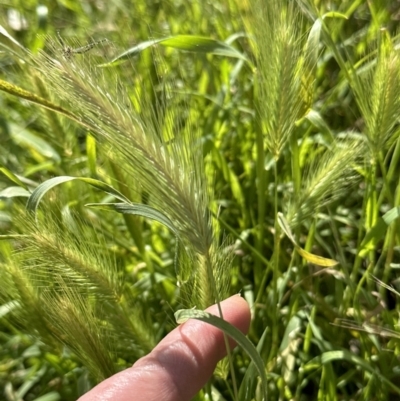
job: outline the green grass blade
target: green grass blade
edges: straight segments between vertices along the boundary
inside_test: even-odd
[[[89,170],[92,176],[96,176],[96,165],[97,155],[96,144],[96,140],[92,135],[88,134],[86,138],[86,144],[87,162]]]
[[[101,181],[95,179],[89,178],[80,177],[62,176],[58,176],[60,177],[55,177],[48,180],[39,185],[32,193],[28,200],[26,207],[28,211],[36,213],[36,211],[43,196],[51,189],[60,184],[71,181],[76,180],[84,182],[101,190],[112,195],[118,199],[124,202],[128,202],[130,201],[126,198],[118,191],[109,185]]]
[[[244,55],[228,44],[211,38],[191,35],[178,35],[160,42],[163,46],[167,47],[171,47],[177,49],[201,53],[208,53],[228,57],[238,58],[247,61],[247,59]]]
[[[239,389],[239,400],[244,401],[250,401],[255,398],[253,394],[256,388],[256,366],[252,361],[247,368]],[[268,333],[270,328],[267,327],[264,331],[257,345],[257,352],[260,354],[266,342]]]
[[[4,167],[1,167],[0,170],[1,174],[2,173],[12,181],[12,182],[25,189],[28,190],[27,186],[13,173],[11,171]]]
[[[11,128],[11,136],[15,143],[23,146],[29,149],[32,149],[47,158],[51,159],[57,163],[60,163],[61,158],[58,152],[45,140],[29,131],[29,130],[14,124],[10,124]]]
[[[114,58],[110,63],[102,64],[102,67],[113,65],[119,63],[140,53],[144,50],[157,44],[159,44],[165,47],[170,47],[176,49],[199,53],[207,53],[222,56],[236,58],[248,61],[248,59],[241,53],[233,47],[226,43],[210,38],[193,35],[177,35],[171,37],[151,40],[143,42],[131,48]]]
[[[264,364],[256,348],[246,336],[239,330],[224,320],[216,316],[203,311],[191,309],[187,309],[183,310],[178,310],[174,315],[178,324],[181,324],[192,318],[199,320],[212,325],[218,328],[237,342],[248,355],[256,367],[262,383],[264,396],[264,401],[267,401],[267,386],[268,388],[267,378],[265,372]]]
[[[328,267],[333,267],[339,263],[335,260],[323,257],[313,254],[307,251],[302,248],[297,244],[289,225],[282,213],[278,213],[278,223],[281,228],[287,237],[288,237],[295,247],[296,251],[305,259],[309,262],[319,266]]]
[[[370,251],[375,249],[377,244],[385,235],[387,231],[389,225],[394,221],[400,216],[400,207],[394,207],[377,220],[376,224],[372,227],[363,240],[360,247],[359,255],[363,257]]]
[[[17,186],[12,186],[4,189],[5,190],[0,191],[0,198],[4,198],[23,197],[30,197],[31,193],[25,189],[21,187]]]
[[[39,397],[32,401],[57,401],[61,399],[61,397],[59,393],[55,391],[53,391]]]
[[[305,371],[310,371],[311,369],[320,368],[321,364],[326,364],[336,360],[338,361],[345,360],[350,363],[356,365],[365,371],[369,372],[375,375],[397,393],[400,394],[400,388],[394,384],[389,380],[382,374],[374,369],[370,364],[360,357],[346,350],[335,350],[326,352],[316,358],[313,359],[304,366]]]
[[[91,203],[84,206],[105,210],[110,210],[115,211],[122,214],[129,214],[136,215],[151,219],[159,222],[167,227],[179,237],[179,232],[170,219],[164,214],[158,210],[150,206],[144,204],[132,203],[127,204],[125,203]]]

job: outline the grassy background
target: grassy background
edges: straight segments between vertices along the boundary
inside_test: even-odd
[[[84,207],[87,203],[112,202],[113,198],[85,182],[68,182],[49,191],[39,206],[39,226],[23,214],[27,197],[20,197],[10,176],[0,175],[0,229],[4,236],[0,242],[0,301],[0,396],[8,400],[74,400],[105,377],[130,365],[176,325],[172,312],[184,307],[204,308],[216,299],[240,292],[251,304],[253,315],[249,338],[256,345],[267,372],[270,400],[375,400],[400,399],[399,332],[398,271],[400,267],[399,228],[399,148],[400,64],[397,29],[400,7],[393,1],[297,1],[293,9],[284,2],[265,1],[266,11],[255,1],[81,1],[37,2],[25,0],[0,3],[1,26],[33,54],[29,55],[0,34],[0,78],[65,108],[84,120],[89,115],[102,130],[116,116],[135,115],[147,136],[178,144],[178,151],[194,144],[202,151],[177,159],[187,166],[192,159],[204,192],[190,193],[196,172],[184,178],[196,212],[197,195],[214,190],[207,200],[218,250],[214,250],[216,289],[190,266],[200,263],[193,254],[186,255],[172,231],[152,220]],[[145,181],[142,164],[130,163],[117,134],[104,138],[63,116],[3,91],[0,100],[0,165],[18,176],[29,191],[54,176],[91,177],[113,186],[133,202],[151,204],[168,215],[168,200],[160,199]],[[71,76],[82,71],[94,82],[117,100],[99,105],[99,115],[85,104],[95,104],[97,97],[83,91],[86,82],[61,86],[41,51],[60,61]],[[236,349],[232,361],[242,400],[261,399],[260,389],[246,353]],[[196,399],[232,400],[232,382],[226,362],[220,364],[213,379]],[[57,30],[67,45],[75,48],[107,38],[87,52],[66,59],[57,37]],[[199,36],[227,43],[223,54],[214,47],[201,48]],[[196,35],[145,48],[144,42],[176,35]],[[184,247],[196,249],[197,234],[189,229]],[[99,68],[133,48],[130,58]],[[279,225],[278,213],[283,213],[290,228]],[[184,209],[174,205],[177,220]],[[317,261],[315,254],[337,262]],[[134,126],[135,119],[120,122]],[[28,237],[6,237],[18,233]]]

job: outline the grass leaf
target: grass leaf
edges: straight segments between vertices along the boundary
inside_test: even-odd
[[[31,193],[31,192],[22,187],[12,186],[13,187],[8,187],[1,191],[0,192],[0,198],[4,198],[23,197],[30,197]]]
[[[234,339],[249,356],[257,369],[259,375],[263,386],[264,401],[268,400],[267,393],[268,384],[265,372],[264,364],[257,350],[247,337],[239,330],[221,318],[203,311],[192,309],[185,310],[178,310],[174,315],[178,324],[181,324],[192,318],[199,320],[217,327],[230,337]]]
[[[11,171],[4,167],[0,167],[0,172],[4,174],[6,176],[13,182],[24,189],[28,191],[28,187],[13,173]]]
[[[301,248],[296,242],[289,225],[287,221],[282,213],[278,213],[278,221],[279,225],[284,233],[288,237],[295,247],[298,253],[305,259],[309,262],[319,266],[327,267],[331,267],[335,266],[339,263],[334,260],[315,255]]]
[[[131,48],[114,58],[111,62],[101,65],[101,67],[109,66],[120,62],[136,55],[140,53],[144,50],[157,44],[159,44],[165,47],[170,47],[175,49],[201,53],[206,53],[241,59],[245,61],[248,61],[246,57],[233,47],[226,43],[210,38],[192,35],[177,35],[170,37],[151,40],[143,42]]]
[[[366,235],[362,242],[360,246],[359,255],[364,256],[370,251],[375,249],[378,243],[385,235],[389,226],[400,216],[400,207],[394,207],[377,220],[376,224],[372,227]]]
[[[28,211],[36,213],[36,211],[43,196],[51,189],[60,184],[71,181],[76,180],[84,182],[101,190],[112,195],[118,199],[125,202],[130,202],[126,197],[109,185],[101,181],[95,179],[89,178],[80,177],[62,176],[52,178],[42,183],[33,191],[28,200],[26,207]]]
[[[154,208],[150,206],[144,204],[132,203],[91,203],[85,205],[85,206],[102,210],[110,210],[115,211],[122,214],[129,214],[141,216],[149,219],[157,221],[167,227],[178,236],[179,232],[170,219],[166,215]]]

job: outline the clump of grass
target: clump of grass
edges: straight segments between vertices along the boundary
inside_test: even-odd
[[[302,17],[295,3],[288,1],[279,2],[272,1],[250,1],[250,11],[247,23],[248,31],[254,35],[254,52],[257,63],[257,118],[267,148],[274,158],[278,159],[294,131],[297,122],[303,115],[307,109],[302,89],[303,85],[302,80],[305,73],[305,63],[303,59],[303,48],[305,44],[304,35],[302,31]]]
[[[155,344],[153,330],[143,323],[144,304],[134,297],[129,287],[121,282],[121,273],[117,267],[115,259],[108,249],[103,237],[97,232],[77,222],[74,232],[62,229],[63,225],[60,221],[52,220],[49,213],[47,220],[39,225],[29,218],[24,219],[24,231],[28,233],[21,242],[19,252],[3,268],[4,281],[8,284],[2,291],[3,298],[11,298],[17,301],[19,305],[15,312],[21,326],[34,329],[51,344],[63,344],[73,350],[89,369],[97,382],[116,372],[118,358],[132,362],[152,349]]]
[[[396,318],[396,308],[381,309],[388,290],[367,279],[372,271],[386,282],[394,277],[398,250],[397,219],[399,196],[396,174],[399,158],[398,120],[399,90],[397,36],[390,36],[390,22],[377,4],[342,1],[325,2],[254,0],[241,4],[190,2],[178,16],[164,3],[154,12],[173,33],[180,31],[212,36],[211,43],[219,49],[228,50],[213,40],[217,37],[235,48],[233,59],[202,53],[196,55],[165,51],[163,63],[153,62],[150,51],[131,61],[107,64],[99,55],[104,51],[68,56],[50,36],[46,52],[20,54],[17,77],[22,88],[32,87],[39,98],[21,90],[17,95],[46,107],[46,122],[42,115],[28,131],[53,142],[56,137],[68,150],[50,164],[38,146],[19,145],[18,162],[0,148],[0,158],[9,169],[20,173],[28,190],[55,174],[96,178],[117,188],[125,196],[127,210],[133,201],[154,209],[168,221],[172,233],[135,215],[121,216],[94,208],[88,212],[82,205],[91,202],[109,204],[114,200],[93,188],[65,184],[57,193],[63,212],[46,195],[39,207],[38,222],[16,228],[28,237],[0,242],[4,299],[20,305],[11,312],[19,318],[19,327],[27,326],[55,349],[67,345],[98,380],[127,365],[148,350],[172,326],[165,313],[181,304],[203,308],[232,292],[241,291],[252,306],[253,317],[250,334],[267,369],[270,399],[343,398],[387,399],[398,393],[396,359],[385,348],[397,349],[396,339],[389,343],[371,333],[348,331],[330,325],[336,319],[355,317],[351,327],[359,327],[366,316],[372,316],[371,324],[388,327]],[[240,400],[260,399],[254,366],[239,353],[233,355],[233,368],[243,380],[239,390]],[[219,391],[224,399],[235,398],[225,371],[220,375],[228,382],[213,382],[203,400]],[[16,111],[27,119],[26,108],[8,98],[7,118],[14,120]],[[335,259],[329,268],[316,267],[311,252]],[[225,241],[217,219],[238,239],[235,244]],[[76,209],[82,220],[67,222],[65,209]],[[225,16],[240,13],[247,32],[240,35],[241,20],[227,21]],[[0,204],[14,218],[16,201]],[[290,224],[283,229],[278,223],[278,217]],[[148,30],[138,20],[140,34]],[[127,32],[121,41],[132,43]],[[379,29],[383,23],[389,24],[386,32]],[[212,18],[203,13],[211,8]]]
[[[44,54],[37,61],[39,71],[47,75],[51,84],[49,88],[70,111],[79,118],[80,123],[110,149],[112,159],[118,160],[119,167],[140,183],[141,191],[148,193],[151,205],[160,210],[173,222],[186,249],[192,256],[191,265],[181,266],[181,269],[192,269],[201,281],[202,291],[201,308],[220,299],[210,280],[216,270],[212,264],[211,249],[217,247],[208,210],[209,197],[202,159],[202,150],[199,139],[193,136],[196,130],[188,130],[184,132],[175,132],[176,127],[166,121],[162,121],[150,104],[142,103],[140,109],[151,108],[144,113],[138,114],[122,100],[127,96],[109,88],[107,76],[74,59],[59,58],[58,62]],[[153,120],[142,120],[145,115],[154,115]]]

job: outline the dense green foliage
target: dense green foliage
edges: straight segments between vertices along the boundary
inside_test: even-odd
[[[397,2],[385,1],[252,0],[242,1],[63,0],[42,2],[12,0],[0,3],[0,400],[74,400],[101,380],[131,365],[176,325],[173,312],[194,306],[201,310],[239,291],[253,308],[249,339],[255,344],[266,373],[269,400],[400,400],[398,270],[400,266],[400,209],[399,162],[400,60],[397,20],[400,13]],[[210,385],[197,396],[197,400],[262,400],[262,385],[250,356],[240,347],[219,364]],[[236,378],[236,390],[229,364]]]

